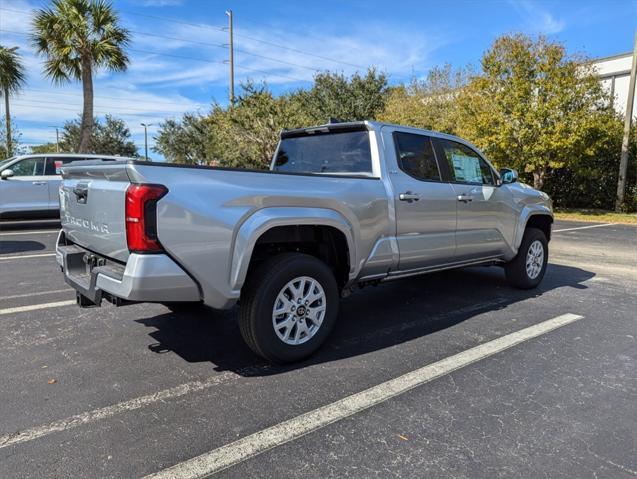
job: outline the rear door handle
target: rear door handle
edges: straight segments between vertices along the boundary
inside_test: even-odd
[[[408,202],[417,201],[420,199],[420,195],[407,191],[407,192],[399,194],[399,200]]]
[[[35,185],[46,185],[47,183],[43,181],[33,181],[32,184]]]
[[[457,196],[457,200],[460,202],[467,203],[471,202],[473,199],[474,198],[470,195],[461,194]]]

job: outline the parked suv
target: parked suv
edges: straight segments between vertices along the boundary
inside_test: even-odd
[[[130,159],[125,157],[83,154],[56,153],[58,154],[36,154],[16,156],[0,162],[0,219],[36,217],[59,217],[59,200],[58,191],[61,180],[60,171],[62,166],[74,161],[91,160],[105,160],[109,161]]]

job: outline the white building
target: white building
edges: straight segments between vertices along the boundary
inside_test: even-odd
[[[623,115],[625,113],[628,95],[630,71],[632,64],[632,52],[620,54],[593,60],[592,65],[596,68],[602,83],[611,93],[614,99],[613,104],[614,108]],[[637,116],[637,99],[633,109],[634,117]],[[635,96],[637,97],[637,90]]]

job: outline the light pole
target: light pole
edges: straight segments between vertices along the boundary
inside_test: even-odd
[[[629,149],[631,126],[633,116],[633,112],[635,91],[635,87],[637,79],[637,30],[635,30],[634,45],[631,70],[629,80],[629,86],[626,111],[624,121],[624,132],[621,150],[617,192],[616,198],[615,211],[620,212],[624,207],[626,182],[628,169],[629,155]]]
[[[233,37],[233,14],[232,10],[229,10],[225,12],[228,17],[229,27],[228,25],[229,37],[229,57],[230,79],[230,106],[232,107],[234,104],[234,60]]]
[[[144,127],[144,138],[145,156],[145,160],[148,161],[148,151],[147,132],[147,128],[153,125],[151,124],[140,123],[142,124],[140,125]]]

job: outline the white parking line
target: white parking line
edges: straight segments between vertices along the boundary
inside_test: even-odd
[[[201,477],[224,469],[265,451],[387,400],[444,375],[526,341],[583,318],[578,315],[568,313],[488,342],[429,365],[346,398],[274,426],[147,477],[154,478],[168,478],[179,477],[188,478]],[[193,381],[155,393],[79,414],[41,426],[31,428],[0,436],[0,449],[40,438],[56,432],[60,432],[144,407],[159,402],[207,389],[233,379],[261,367],[246,367],[237,373],[226,372],[201,381]]]
[[[58,234],[60,230],[58,229],[53,229],[51,230],[43,230],[29,231],[7,232],[0,233],[0,236],[24,235],[43,234]]]
[[[565,314],[513,333],[509,334],[444,359],[307,413],[281,423],[146,477],[154,479],[201,478],[218,472],[273,448],[289,442],[309,433],[388,400],[451,372],[476,362],[531,339],[583,318],[574,314]]]
[[[34,292],[12,295],[8,296],[0,297],[0,300],[16,299],[19,298],[35,296],[43,295],[60,293],[65,292],[71,292],[75,290],[68,288],[66,289],[50,290],[48,291]]]
[[[66,300],[64,301],[52,302],[32,305],[22,306],[10,308],[0,309],[0,315],[4,315],[31,311],[65,306],[69,305],[76,304],[76,300]]]
[[[618,224],[616,223],[610,223],[606,224],[600,224],[590,225],[578,227],[568,228],[555,230],[551,231],[554,233],[577,230],[594,228],[611,226],[616,225]]]
[[[240,373],[225,372],[202,381],[194,381],[186,383],[155,393],[80,414],[42,426],[32,428],[5,435],[0,437],[0,449],[13,445],[34,440],[52,433],[66,430],[101,420],[125,412],[135,410],[154,403],[182,396],[191,393],[207,389],[226,381],[238,378]]]
[[[38,254],[22,255],[4,256],[0,257],[0,261],[4,261],[20,259],[26,259],[35,258],[48,257],[55,256],[55,253],[45,253],[43,254]]]

